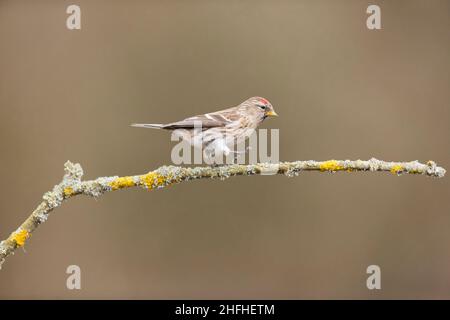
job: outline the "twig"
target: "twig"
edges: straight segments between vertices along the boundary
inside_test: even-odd
[[[118,177],[119,176],[103,177],[88,181],[81,181],[83,170],[79,164],[74,164],[69,161],[65,162],[65,174],[62,181],[50,191],[44,194],[43,200],[22,225],[5,240],[0,243],[0,268],[7,257],[13,253],[18,247],[23,247],[26,241],[40,224],[46,221],[50,212],[57,207],[61,205],[63,201],[80,194],[97,197],[106,192],[137,186],[150,190],[161,188],[177,183],[196,179],[209,178],[218,178],[222,180],[232,176],[245,175],[262,175],[283,174],[289,177],[296,176],[303,171],[315,171],[330,172],[343,171],[347,172],[366,171],[386,171],[398,175],[405,173],[412,174],[420,174],[435,177],[444,177],[445,169],[438,167],[432,160],[423,165],[417,161],[407,162],[385,162],[373,158],[367,161],[358,160],[354,161],[346,160],[308,161],[283,162],[275,164],[262,163],[249,165],[230,165],[218,167],[204,167],[186,168],[174,166],[165,166],[142,175]]]

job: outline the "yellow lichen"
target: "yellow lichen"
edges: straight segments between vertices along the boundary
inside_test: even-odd
[[[25,242],[30,235],[27,230],[21,230],[13,233],[13,235],[12,240],[16,243],[18,247],[20,247],[24,246]]]
[[[326,161],[320,164],[320,170],[323,171],[334,171],[343,170],[344,168],[343,166],[339,165],[338,161],[334,160],[328,160],[330,161]]]
[[[135,183],[132,176],[126,176],[125,177],[121,177],[117,178],[109,184],[112,189],[112,190],[116,190],[128,187],[131,187],[135,185]]]
[[[72,187],[68,187],[64,188],[63,192],[65,197],[68,197],[74,194],[74,191]]]
[[[390,172],[393,174],[397,174],[402,172],[404,168],[403,167],[402,165],[395,165],[391,168]]]
[[[147,188],[149,189],[156,188],[162,186],[166,183],[166,180],[164,176],[160,174],[154,172],[150,172],[146,174],[141,176],[140,179],[141,183]]]

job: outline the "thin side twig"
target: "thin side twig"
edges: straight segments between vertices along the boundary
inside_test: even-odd
[[[349,160],[307,161],[283,162],[274,164],[262,163],[247,165],[236,164],[218,167],[198,167],[190,168],[174,166],[165,166],[141,175],[119,177],[115,176],[98,178],[94,180],[82,181],[83,171],[79,164],[74,164],[69,161],[65,162],[65,174],[61,182],[43,196],[43,200],[38,206],[16,231],[0,243],[0,268],[7,257],[13,253],[18,247],[23,247],[26,241],[40,224],[46,221],[51,211],[61,205],[63,201],[78,195],[84,195],[98,197],[106,192],[133,187],[142,187],[148,190],[152,190],[191,180],[207,178],[218,178],[222,180],[234,176],[268,175],[283,174],[289,177],[295,176],[304,171],[334,172],[339,171],[349,172],[366,171],[374,172],[385,171],[398,175],[405,174],[418,174],[442,178],[445,174],[445,169],[438,167],[432,160],[423,165],[417,161],[407,162],[387,162],[372,158],[366,161],[360,160],[353,161]]]

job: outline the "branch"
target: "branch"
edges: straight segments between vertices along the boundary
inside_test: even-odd
[[[386,171],[396,175],[407,174],[420,174],[435,177],[444,177],[445,169],[437,166],[432,160],[423,165],[417,161],[407,162],[387,162],[373,159],[366,161],[359,160],[353,161],[348,160],[310,161],[283,162],[275,164],[262,163],[249,165],[241,165],[237,164],[217,167],[200,167],[188,168],[173,166],[165,166],[142,175],[118,177],[119,176],[103,177],[88,181],[81,181],[83,170],[79,164],[74,164],[69,161],[65,162],[65,174],[62,181],[50,191],[44,194],[43,200],[22,225],[5,240],[0,243],[0,268],[7,257],[13,253],[18,247],[23,247],[26,241],[40,224],[46,221],[51,211],[61,205],[63,201],[78,195],[84,195],[98,197],[106,192],[133,187],[141,187],[150,191],[186,181],[207,178],[218,178],[223,180],[232,176],[241,176],[283,174],[289,177],[295,176],[304,171],[336,172],[337,171],[353,172],[360,171]]]

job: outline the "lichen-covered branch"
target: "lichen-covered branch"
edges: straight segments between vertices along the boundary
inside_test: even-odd
[[[65,162],[65,174],[61,182],[43,196],[43,200],[22,225],[5,240],[0,243],[0,269],[6,257],[13,253],[16,248],[24,246],[26,241],[40,224],[46,221],[51,211],[61,205],[63,201],[78,195],[86,195],[94,197],[98,197],[107,192],[132,187],[140,187],[150,190],[161,188],[174,184],[195,179],[212,178],[218,178],[222,180],[234,176],[243,175],[247,176],[254,175],[264,175],[283,174],[289,177],[296,176],[302,172],[307,171],[332,172],[341,171],[349,172],[364,171],[384,171],[399,175],[406,173],[411,174],[420,174],[435,177],[444,177],[445,169],[438,167],[432,160],[423,165],[417,161],[407,162],[385,162],[373,158],[367,161],[358,160],[354,161],[348,160],[309,161],[282,162],[275,164],[262,163],[249,165],[229,165],[217,167],[199,167],[189,168],[173,166],[163,166],[156,170],[140,175],[117,177],[119,176],[103,177],[88,181],[82,181],[83,170],[79,164],[74,164],[69,161]]]

